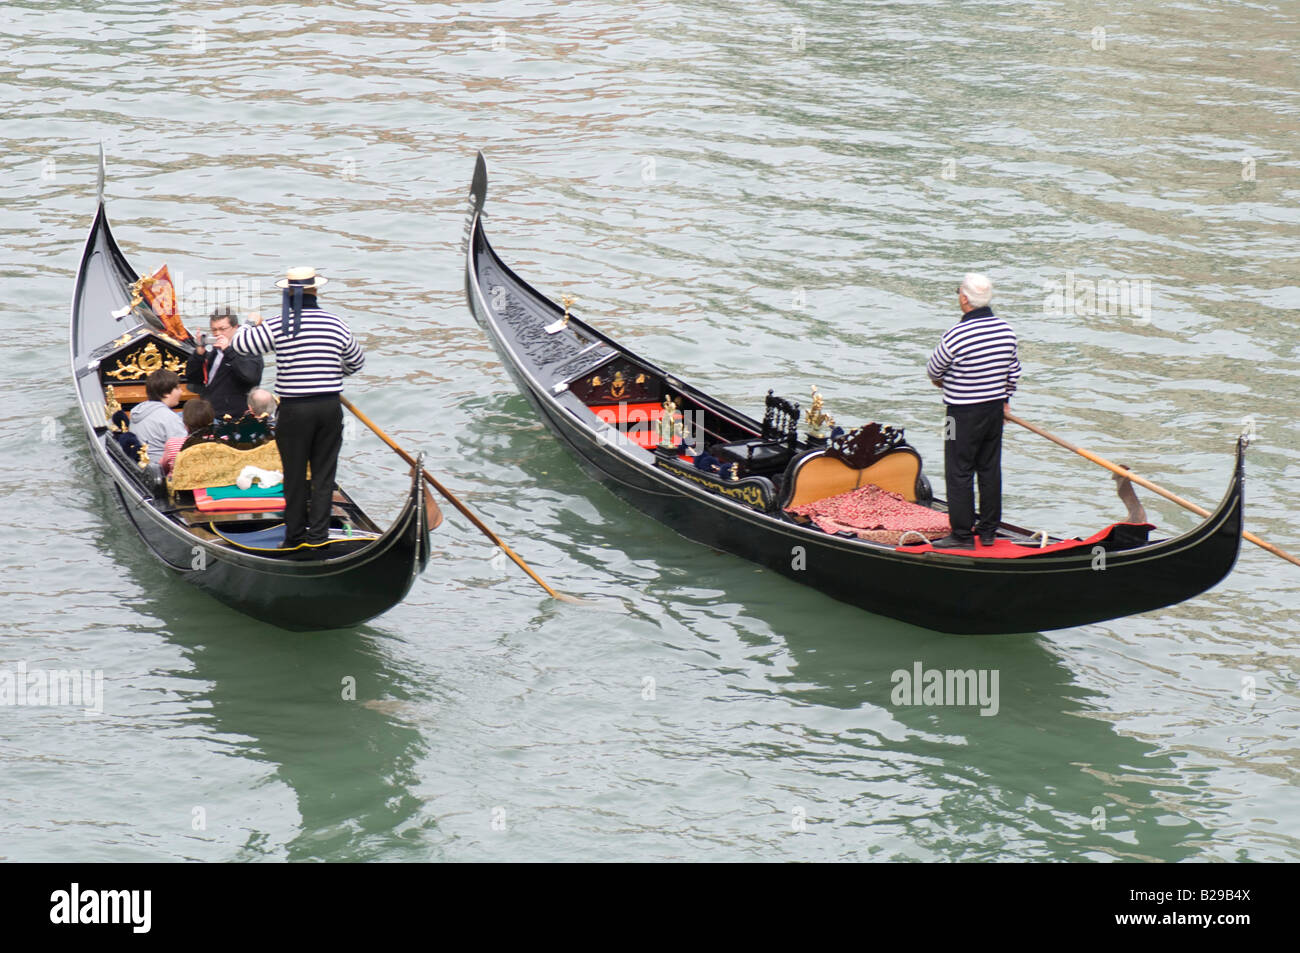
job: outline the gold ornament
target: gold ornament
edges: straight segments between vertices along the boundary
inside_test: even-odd
[[[164,368],[178,373],[182,371],[183,365],[178,357],[160,351],[156,344],[151,340],[132,354],[118,360],[115,368],[105,371],[105,375],[120,381],[138,380],[157,370]]]
[[[816,385],[812,385],[811,389],[812,397],[812,405],[806,418],[809,426],[809,437],[818,440],[824,440],[829,436],[830,430],[835,424],[835,419],[825,412],[823,399]]]
[[[122,409],[121,405],[116,396],[112,384],[105,387],[105,421],[112,427],[111,421],[114,414]],[[122,430],[124,433],[127,428],[123,424]]]

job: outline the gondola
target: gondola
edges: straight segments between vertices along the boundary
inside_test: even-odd
[[[1084,540],[1048,537],[1003,522],[994,547],[972,551],[938,550],[907,533],[886,543],[808,519],[798,511],[809,500],[870,484],[927,514],[946,513],[945,503],[931,494],[918,454],[899,429],[870,424],[834,439],[797,432],[799,408],[769,392],[761,422],[727,406],[615,342],[538,292],[505,264],[490,245],[482,225],[488,171],[480,153],[472,181],[466,225],[466,290],[470,312],[486,333],[522,393],[583,469],[627,502],[691,540],[743,557],[854,606],[932,630],[958,634],[1025,633],[1083,625],[1170,606],[1200,594],[1224,579],[1236,561],[1243,529],[1244,441],[1238,440],[1230,483],[1220,505],[1192,531],[1168,539],[1149,539],[1149,524],[1118,523]],[[675,410],[690,421],[697,445],[683,448],[663,418]],[[702,451],[724,466],[707,470],[700,466]]]
[[[163,481],[155,459],[131,455],[113,435],[113,414],[144,399],[143,376],[160,366],[180,370],[195,345],[167,332],[165,325],[131,291],[140,276],[132,269],[113,237],[105,209],[103,159],[101,153],[97,210],[81,259],[71,309],[71,372],[94,466],[143,546],[168,568],[229,607],[287,630],[310,631],[351,627],[382,614],[400,602],[428,562],[430,522],[439,518],[422,488],[417,468],[399,514],[386,531],[380,528],[344,490],[336,488],[329,543],[283,550],[283,522],[281,512],[213,512],[200,510],[193,492],[176,492]]]

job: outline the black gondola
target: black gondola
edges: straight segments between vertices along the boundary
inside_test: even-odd
[[[497,256],[483,231],[482,211],[487,191],[486,163],[480,153],[472,182],[466,232],[466,290],[470,311],[489,336],[509,372],[550,429],[587,472],[638,509],[694,541],[741,556],[860,608],[938,631],[963,634],[1015,633],[1064,628],[1135,614],[1182,602],[1218,584],[1236,563],[1243,526],[1244,441],[1239,440],[1230,485],[1219,507],[1191,532],[1151,542],[1146,527],[1122,523],[1079,544],[1049,537],[1035,544],[1033,534],[1004,522],[998,534],[1018,557],[1008,559],[879,543],[824,530],[787,511],[803,490],[800,476],[818,468],[855,467],[860,482],[868,466],[889,477],[880,484],[941,513],[947,506],[931,496],[916,453],[897,431],[872,425],[828,446],[799,434],[784,416],[798,418],[798,409],[769,395],[766,419],[758,422],[697,390],[585,324],[523,281]],[[626,406],[653,406],[668,397],[692,419],[706,449],[723,464],[722,473],[706,472],[672,451],[662,452],[627,426]]]
[[[417,469],[399,515],[385,532],[342,489],[336,489],[330,543],[308,549],[277,549],[276,532],[282,536],[282,518],[276,512],[224,514],[199,511],[190,495],[169,492],[155,463],[145,466],[129,456],[110,432],[109,402],[118,401],[124,408],[142,397],[143,384],[122,381],[160,366],[181,367],[194,346],[167,333],[144,304],[131,307],[131,287],[138,277],[113,239],[104,205],[101,155],[98,209],[81,259],[71,310],[71,370],[93,462],[145,546],[165,565],[224,604],[253,617],[289,630],[306,631],[351,627],[384,613],[402,600],[429,559],[430,518],[439,519],[421,486]]]

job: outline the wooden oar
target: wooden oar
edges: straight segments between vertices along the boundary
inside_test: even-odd
[[[1178,496],[1116,464],[1073,444],[1006,411],[1005,418],[1119,475],[1127,478],[1169,500],[1203,517],[1211,515],[1207,510]],[[1300,559],[1265,541],[1252,533],[1243,531],[1243,538],[1283,559],[1300,566]]]
[[[426,470],[421,467],[421,475],[428,484],[432,486],[551,596],[558,600],[576,604],[589,605],[594,603],[555,590],[536,573],[507,545],[465,505]],[[371,420],[345,397],[340,396],[341,403],[413,468],[416,464],[415,459],[395,442]]]

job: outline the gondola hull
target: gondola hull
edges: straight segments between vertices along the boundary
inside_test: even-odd
[[[716,407],[713,401],[571,316],[569,323],[580,336],[577,353],[565,353],[557,334],[544,339],[538,330],[554,324],[562,311],[506,267],[486,239],[480,214],[486,195],[486,172],[481,159],[472,190],[466,261],[466,286],[469,308],[519,387],[552,432],[586,472],[637,509],[695,542],[735,554],[862,609],[938,631],[962,634],[1016,633],[1065,628],[1157,609],[1187,600],[1217,584],[1232,568],[1239,550],[1242,527],[1244,448],[1239,441],[1230,485],[1219,507],[1191,533],[1099,557],[1088,550],[1012,560],[934,553],[917,554],[828,534],[726,498],[665,471],[652,453],[613,437],[566,386],[575,371],[610,353],[624,355],[670,380],[676,390]],[[732,410],[733,419],[758,425]],[[492,301],[510,302],[507,308],[493,308]],[[594,356],[584,366],[584,352]]]
[[[106,395],[100,371],[101,359],[113,342],[148,331],[130,318],[116,317],[129,299],[127,289],[136,276],[112,237],[102,199],[83,253],[72,306],[71,325],[72,371],[89,450],[97,475],[146,549],[181,578],[237,611],[287,630],[310,631],[353,627],[386,612],[402,600],[430,558],[430,514],[418,474],[414,474],[399,515],[387,529],[340,541],[303,559],[260,554],[193,533],[178,517],[176,507],[127,461],[107,433],[104,405]]]
[[[292,631],[316,631],[353,627],[383,614],[404,599],[428,558],[427,528],[421,530],[422,508],[418,502],[408,501],[397,521],[379,541],[362,552],[340,560],[284,562],[201,545],[193,537],[178,535],[171,521],[159,513],[152,498],[142,488],[118,477],[106,451],[92,440],[91,450],[101,474],[126,522],[138,535],[151,554],[177,575],[227,606],[259,620]],[[418,485],[411,492],[419,497]]]

